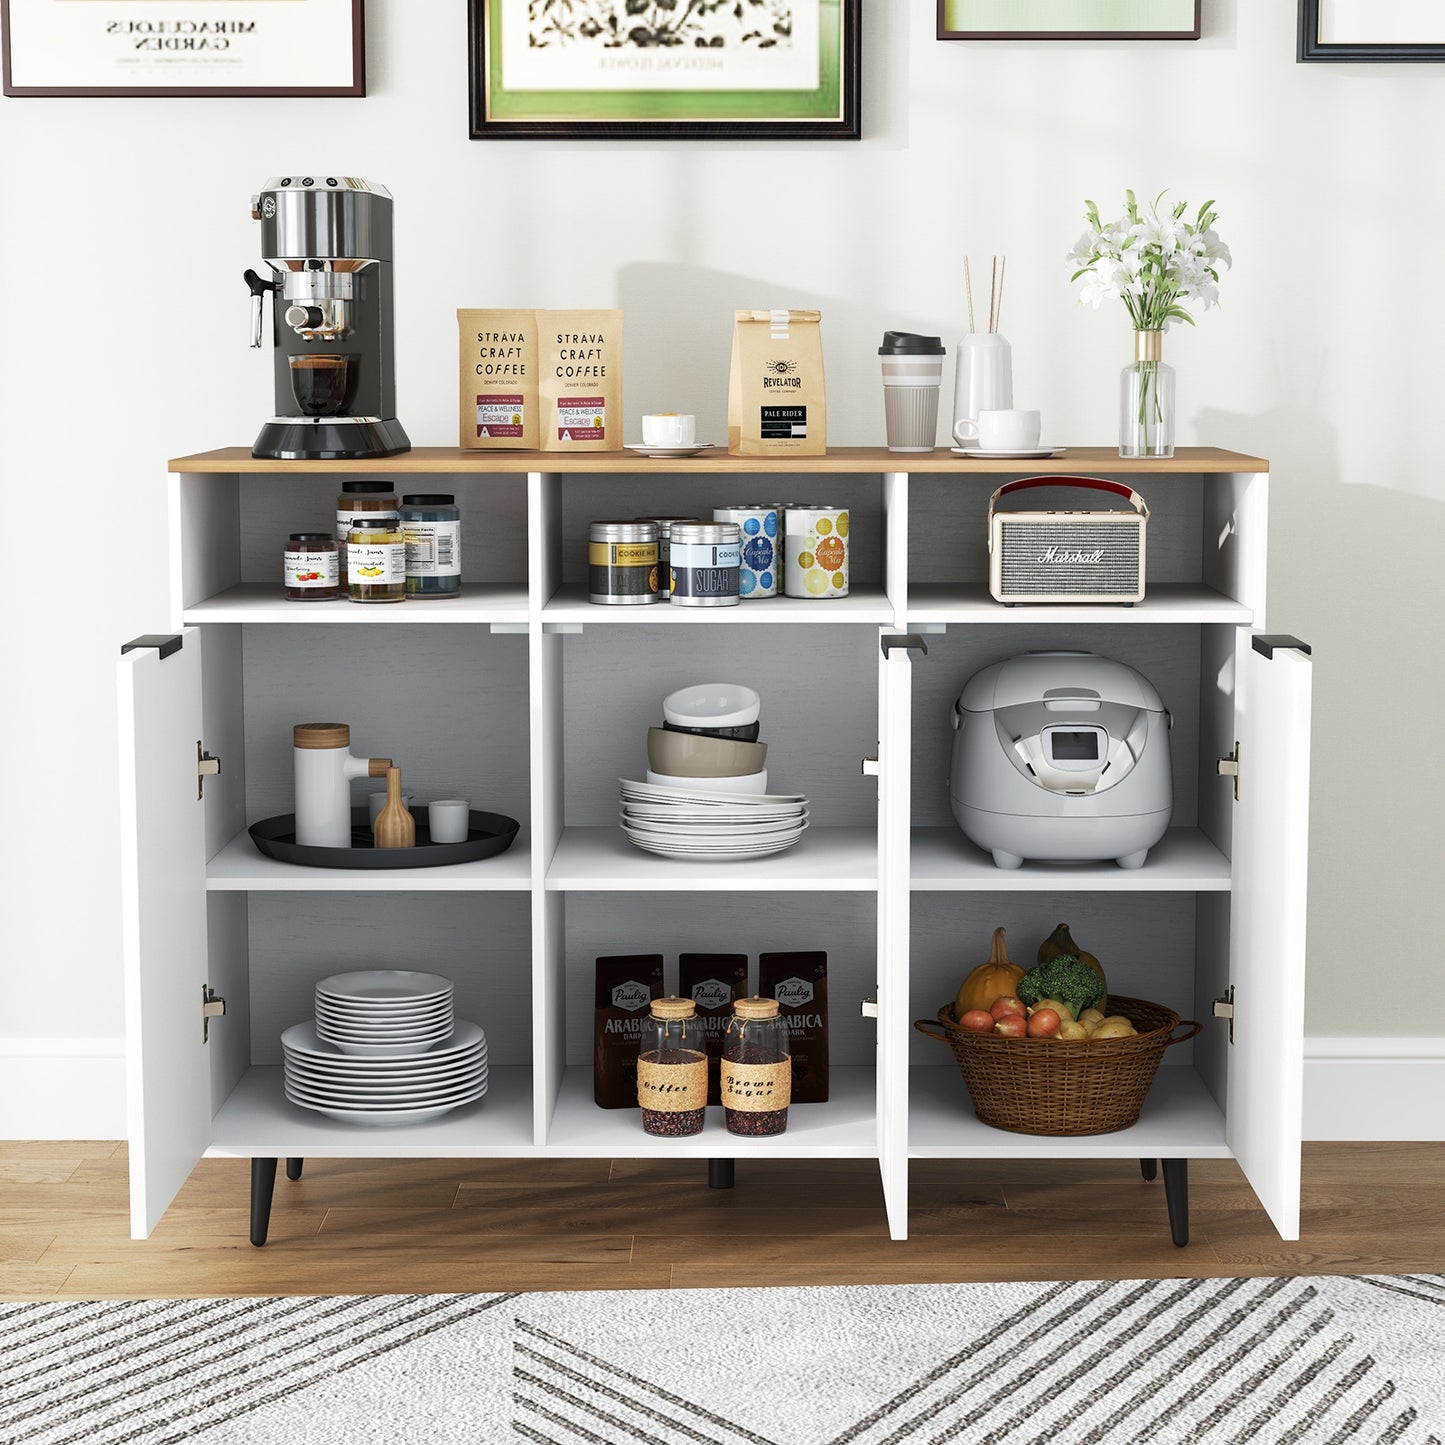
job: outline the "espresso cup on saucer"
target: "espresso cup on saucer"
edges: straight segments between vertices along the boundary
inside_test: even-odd
[[[642,421],[642,433],[644,446],[663,448],[695,446],[696,420],[693,414],[668,413],[644,414]]]
[[[1041,413],[1037,410],[1011,409],[980,409],[976,419],[962,418],[954,424],[953,434],[957,443],[964,448],[988,452],[1027,451],[1038,449],[1041,432]]]

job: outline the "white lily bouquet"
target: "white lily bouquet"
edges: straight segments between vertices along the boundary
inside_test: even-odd
[[[1205,310],[1218,303],[1219,268],[1233,265],[1229,250],[1212,227],[1216,218],[1213,200],[1202,205],[1192,220],[1185,219],[1189,204],[1181,202],[1163,215],[1159,209],[1164,193],[1142,208],[1131,190],[1126,192],[1125,215],[1106,226],[1100,220],[1097,204],[1087,200],[1085,213],[1089,227],[1069,254],[1080,303],[1097,309],[1106,299],[1122,298],[1136,333],[1135,360],[1121,375],[1120,456],[1171,456],[1174,442],[1174,371],[1162,361],[1162,334],[1174,321],[1195,322],[1183,302],[1200,300]]]

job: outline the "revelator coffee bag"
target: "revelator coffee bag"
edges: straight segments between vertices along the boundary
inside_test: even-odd
[[[601,1108],[638,1107],[637,1066],[643,1021],[648,1017],[650,1002],[663,993],[663,957],[659,954],[598,957],[596,961],[596,983],[594,1023],[594,1101]]]
[[[460,346],[460,446],[465,449],[536,449],[540,441],[536,313],[530,310],[457,310]]]
[[[540,446],[543,451],[585,452],[622,449],[622,338],[623,316],[622,310],[585,310],[581,311],[538,311],[536,315],[540,334],[539,363],[542,416]]]
[[[758,996],[778,999],[780,1016],[788,1023],[793,1069],[793,1103],[826,1102],[829,1096],[829,1079],[827,985],[827,954],[821,951],[760,953]]]
[[[736,311],[730,378],[728,434],[728,453],[741,456],[822,455],[826,453],[826,397],[820,327],[821,313],[815,310]]]
[[[679,958],[679,996],[694,1001],[697,1016],[703,1023],[706,1045],[708,1076],[707,1103],[720,1104],[720,1072],[724,1029],[730,1016],[733,1000],[747,996],[748,955],[744,954],[680,953]]]

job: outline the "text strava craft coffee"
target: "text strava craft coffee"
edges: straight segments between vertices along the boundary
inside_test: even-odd
[[[596,981],[594,1023],[594,1101],[600,1108],[638,1108],[638,1063],[644,1022],[648,1019],[652,1000],[663,993],[663,957],[659,954],[598,957],[596,961]]]
[[[539,333],[538,362],[542,420],[540,446],[543,451],[580,452],[622,449],[622,310],[538,311],[536,312]]]
[[[539,444],[539,404],[536,312],[529,310],[457,310],[460,341],[459,442],[463,449],[536,449]]]
[[[827,412],[820,327],[821,313],[815,310],[736,311],[729,387],[728,452],[740,456],[809,456],[826,454]]]
[[[679,995],[694,1002],[697,1019],[701,1020],[706,1046],[708,1086],[707,1104],[720,1104],[720,1070],[724,1033],[734,1000],[747,996],[748,955],[744,954],[683,952],[679,956]]]

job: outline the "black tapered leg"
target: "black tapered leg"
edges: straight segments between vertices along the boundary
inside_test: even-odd
[[[1152,1158],[1140,1159],[1141,1174],[1144,1180],[1149,1181],[1156,1180],[1158,1160]]]
[[[251,1162],[251,1196],[250,1241],[256,1247],[263,1246],[267,1240],[274,1187],[278,1161],[274,1158],[253,1158]]]
[[[727,1189],[735,1186],[735,1161],[731,1159],[709,1159],[708,1164],[708,1186],[715,1189]]]
[[[288,1180],[295,1181],[302,1177],[304,1159],[300,1158],[288,1157],[286,1163],[286,1173]]]
[[[1174,1244],[1180,1247],[1187,1245],[1189,1238],[1188,1159],[1166,1159],[1162,1159],[1162,1166],[1171,1236]]]

